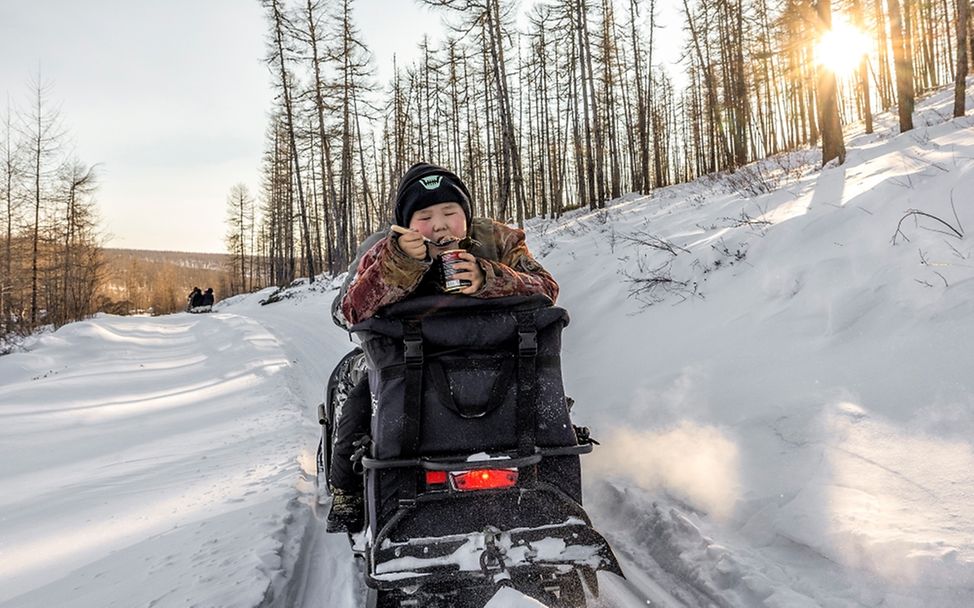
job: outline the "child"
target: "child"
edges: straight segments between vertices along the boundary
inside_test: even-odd
[[[446,169],[427,163],[417,163],[408,169],[397,189],[395,212],[396,224],[409,230],[391,232],[370,246],[361,257],[355,276],[339,296],[335,312],[342,324],[349,327],[373,316],[384,307],[411,296],[442,292],[437,257],[439,253],[466,245],[461,261],[454,263],[455,278],[471,281],[460,293],[477,298],[492,298],[516,295],[546,295],[554,304],[559,290],[557,283],[531,255],[525,243],[523,231],[488,218],[472,218],[469,192],[458,176]],[[369,431],[371,402],[367,381],[362,381],[350,391],[339,418],[331,470],[333,501],[328,520],[328,531],[356,531],[362,528],[363,506],[361,478],[352,471],[350,459],[354,442]]]
[[[443,251],[457,248],[459,240],[469,237],[471,244],[455,267],[461,270],[455,278],[470,280],[472,284],[459,293],[484,298],[538,294],[546,295],[554,302],[558,293],[558,284],[531,255],[525,244],[523,231],[487,218],[472,218],[469,193],[460,178],[446,169],[428,163],[416,163],[405,173],[397,189],[395,219],[398,225],[409,228],[409,234],[391,233],[377,242],[363,255],[354,278],[340,302],[341,315],[347,327],[373,316],[381,307],[400,301],[408,296],[433,293],[439,290],[438,273],[429,271],[435,266],[436,256]]]

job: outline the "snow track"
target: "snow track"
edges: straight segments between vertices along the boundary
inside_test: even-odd
[[[345,536],[325,533],[326,505],[319,505],[313,498],[313,494],[302,492],[302,498],[295,504],[294,518],[288,527],[288,542],[284,546],[284,566],[268,590],[267,595],[257,608],[293,608],[356,607],[364,604],[365,592],[358,561],[353,558]],[[305,471],[303,488],[313,491],[313,471]]]

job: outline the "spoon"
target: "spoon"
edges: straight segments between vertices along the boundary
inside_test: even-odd
[[[423,238],[424,242],[438,247],[442,247],[451,243],[461,241],[460,237],[450,235],[445,237],[439,241],[434,241],[424,236]],[[415,232],[411,230],[395,224],[390,226],[391,230],[399,234],[409,234]]]

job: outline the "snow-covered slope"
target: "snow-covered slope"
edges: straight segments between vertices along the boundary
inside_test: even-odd
[[[922,103],[916,131],[896,136],[890,123],[877,135],[852,134],[847,163],[818,170],[814,151],[794,153],[740,171],[617,201],[601,212],[579,211],[528,225],[530,246],[562,285],[560,304],[571,312],[562,363],[578,422],[590,426],[602,445],[585,463],[588,508],[618,551],[632,585],[604,581],[605,606],[670,605],[739,607],[974,606],[974,259],[974,117],[949,119],[946,93]],[[356,606],[363,594],[345,538],[322,534],[311,481],[317,428],[314,410],[329,370],[351,345],[328,318],[331,284],[292,289],[293,298],[260,307],[267,292],[221,302],[214,314],[126,318],[102,316],[38,338],[24,351],[0,359],[0,607]],[[491,607],[533,604],[506,590],[492,600]]]

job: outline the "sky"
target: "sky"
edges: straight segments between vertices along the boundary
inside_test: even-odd
[[[226,194],[235,183],[243,183],[256,194],[267,113],[272,104],[271,78],[264,62],[266,21],[258,0],[171,0],[152,2],[145,0],[0,0],[0,113],[28,106],[31,80],[47,84],[51,107],[58,108],[77,158],[89,164],[97,164],[101,183],[97,198],[108,247],[209,252],[224,252]],[[365,42],[374,54],[377,82],[383,86],[390,76],[393,53],[404,63],[418,55],[416,47],[424,32],[439,41],[444,28],[440,15],[412,0],[359,0],[355,3],[356,19]]]

